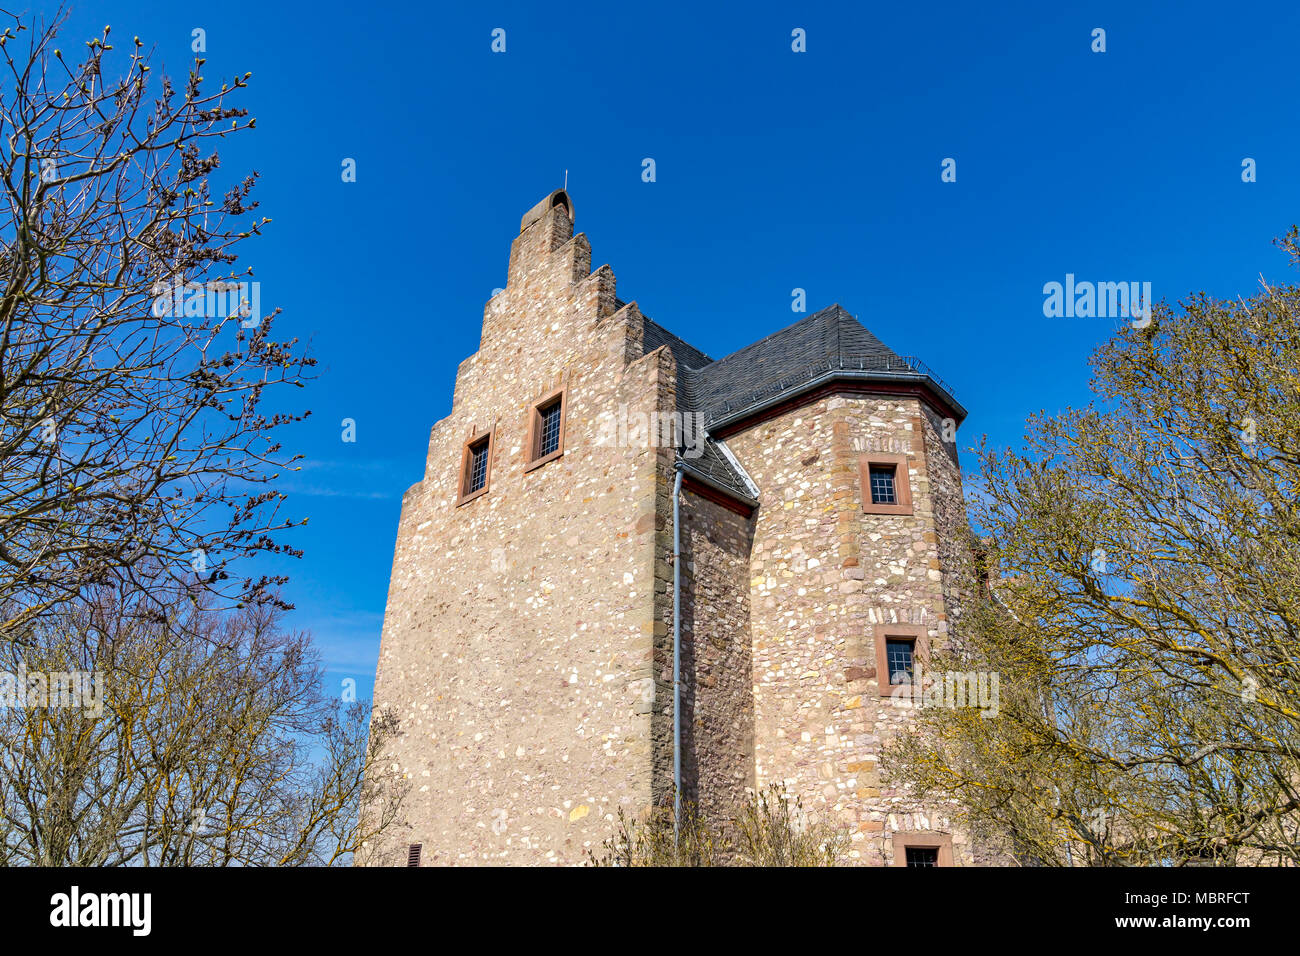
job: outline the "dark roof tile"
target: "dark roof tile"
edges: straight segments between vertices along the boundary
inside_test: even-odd
[[[678,362],[678,410],[702,414],[706,428],[755,406],[794,391],[830,373],[840,371],[878,374],[886,377],[926,383],[962,413],[946,385],[916,358],[898,356],[837,303],[716,361],[647,318],[645,322],[644,347],[646,354],[666,344]],[[710,438],[701,457],[684,460],[688,468],[713,480],[749,501],[753,492]]]

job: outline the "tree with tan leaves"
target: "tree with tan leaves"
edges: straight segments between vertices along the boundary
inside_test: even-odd
[[[1300,864],[1300,287],[1265,285],[1254,298],[1223,302],[1202,294],[1155,310],[1149,326],[1123,329],[1093,356],[1095,402],[1086,408],[1031,420],[1023,451],[980,451],[984,492],[972,515],[989,565],[983,600],[961,623],[957,639],[931,670],[990,670],[1001,677],[997,717],[969,708],[922,708],[916,729],[886,753],[887,770],[915,793],[959,800],[971,825],[1000,835],[1023,861],[1055,865]],[[1278,242],[1300,264],[1297,230]]]

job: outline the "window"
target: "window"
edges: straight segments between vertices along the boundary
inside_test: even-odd
[[[917,832],[897,832],[892,836],[893,856],[893,865],[899,867],[953,867],[952,848],[952,839],[950,834],[927,831]]]
[[[907,846],[905,850],[905,866],[910,867],[937,867],[939,851],[938,847],[917,847]]]
[[[973,547],[973,554],[974,568],[977,576],[980,593],[987,598],[991,598],[993,585],[997,574],[996,560],[993,555],[987,538],[982,540]]]
[[[551,454],[558,450],[560,433],[561,407],[560,402],[556,401],[545,408],[539,410],[540,418],[540,436],[538,452],[540,458]]]
[[[873,514],[898,514],[909,515],[913,513],[910,489],[909,462],[906,455],[870,453],[860,456],[860,475],[863,512]]]
[[[460,484],[457,505],[463,504],[487,492],[489,484],[493,446],[493,429],[485,433],[473,435],[463,445]]]
[[[562,389],[533,404],[530,417],[527,461],[525,465],[525,472],[536,468],[563,455],[564,450],[566,399],[566,391]]]
[[[895,466],[883,465],[871,465],[869,469],[870,485],[870,499],[873,504],[896,504],[895,489]]]
[[[914,641],[910,639],[886,639],[886,654],[889,682],[892,685],[912,682],[914,674],[913,669],[913,659]]]
[[[422,844],[418,843],[408,844],[408,850],[407,867],[418,867],[420,863],[422,851]]]
[[[481,442],[470,447],[469,477],[465,493],[471,493],[482,489],[486,484],[486,478],[488,455],[487,442]]]
[[[928,639],[926,626],[891,624],[877,624],[874,633],[877,666],[876,671],[878,686],[882,697],[909,697],[919,678],[923,679],[924,666],[928,656]]]

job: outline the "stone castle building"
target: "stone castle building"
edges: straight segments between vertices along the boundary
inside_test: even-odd
[[[451,413],[432,427],[424,475],[403,498],[376,681],[376,706],[393,714],[399,727],[383,766],[410,784],[401,819],[385,843],[385,860],[426,864],[574,864],[612,834],[618,809],[634,815],[672,792],[673,488],[679,465],[683,790],[708,814],[727,814],[751,789],[782,782],[809,812],[848,830],[852,861],[880,865],[970,864],[974,849],[940,810],[921,812],[882,784],[877,760],[882,744],[912,713],[903,675],[947,638],[963,601],[965,516],[954,431],[966,413],[943,384],[917,361],[900,358],[840,306],[832,306],[714,361],[619,298],[610,266],[594,268],[587,236],[573,233],[573,203],[562,189],[528,210],[511,245],[506,285],[485,306],[479,350],[459,365]]]

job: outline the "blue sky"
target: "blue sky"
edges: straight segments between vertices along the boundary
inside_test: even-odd
[[[188,70],[192,29],[205,29],[210,82],[252,70],[252,86],[241,101],[258,119],[257,131],[220,146],[225,173],[261,172],[256,195],[273,224],[246,252],[262,284],[262,306],[283,308],[276,333],[309,339],[322,374],[302,395],[314,416],[283,437],[307,466],[286,482],[291,513],[311,519],[292,539],[307,555],[289,566],[295,626],[313,630],[335,682],[352,677],[370,695],[401,495],[421,474],[430,425],[449,411],[456,365],[477,348],[483,304],[504,281],[508,250],[522,212],[568,177],[579,229],[591,238],[594,264],[610,263],[622,297],[716,358],[791,323],[791,289],[806,288],[810,312],[838,301],[899,353],[921,356],[971,411],[958,440],[1016,444],[1026,416],[1088,401],[1086,355],[1116,327],[1112,318],[1044,319],[1042,285],[1070,274],[1093,281],[1150,281],[1156,299],[1252,293],[1260,277],[1292,281],[1270,240],[1300,218],[1299,4],[1165,2],[944,4],[593,4],[262,3],[197,8],[171,2],[78,4],[66,34],[79,44],[108,22],[123,54],[137,33],[176,77]],[[957,182],[940,182],[941,161],[957,160]],[[357,182],[341,181],[343,158],[356,159]],[[1256,160],[1257,182],[1242,183],[1242,159]],[[357,421],[357,442],[341,441],[343,418]],[[793,29],[806,30],[807,53],[791,51]],[[490,51],[493,29],[506,30],[506,52]],[[1096,27],[1106,29],[1106,53],[1091,52]],[[641,181],[644,158],[656,160],[656,182]]]

